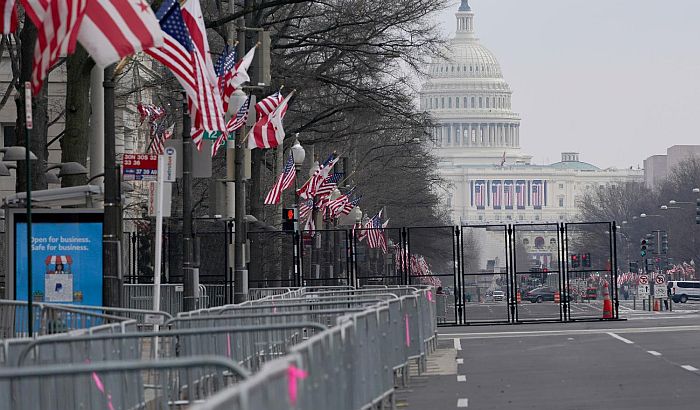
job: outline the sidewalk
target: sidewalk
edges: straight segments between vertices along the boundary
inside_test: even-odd
[[[457,380],[457,352],[454,347],[452,340],[439,340],[438,349],[428,358],[427,371],[418,377],[415,365],[411,368],[411,376],[409,386],[397,389],[396,396],[397,409],[433,409],[456,408],[459,397],[460,384]]]

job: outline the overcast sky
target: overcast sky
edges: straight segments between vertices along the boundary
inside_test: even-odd
[[[549,163],[559,161],[561,151],[579,151],[582,160],[603,167],[643,166],[643,160],[650,155],[665,154],[667,146],[700,143],[700,0],[469,0],[475,16],[476,31],[483,45],[490,49],[499,59],[505,77],[514,92],[513,110],[521,114],[521,147],[534,156],[533,163]],[[457,0],[441,17],[451,37],[456,27],[454,15],[461,1]]]

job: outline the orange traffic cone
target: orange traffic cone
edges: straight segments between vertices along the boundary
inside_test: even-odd
[[[603,295],[604,302],[603,303],[603,318],[606,319],[611,319],[613,318],[613,314],[612,303],[609,294],[607,280],[604,284]]]

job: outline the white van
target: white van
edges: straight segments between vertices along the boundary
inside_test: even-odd
[[[690,299],[700,300],[700,281],[669,281],[667,285],[670,295],[675,303],[676,302],[686,303]]]

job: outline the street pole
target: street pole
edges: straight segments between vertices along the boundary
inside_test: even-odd
[[[114,87],[114,64],[104,69],[104,80],[103,84],[104,94],[104,138],[104,212],[103,235],[103,297],[105,306],[121,307],[121,285],[120,270],[121,263],[120,252],[121,228],[120,224],[121,218],[121,205],[119,195],[119,178],[117,174],[116,159],[115,136]]]
[[[245,196],[245,191],[243,170],[244,160],[244,149],[243,140],[246,134],[246,126],[242,126],[239,130],[235,139],[234,161],[235,177],[235,182],[234,201],[235,205],[234,214],[235,229],[234,246],[234,303],[241,303],[247,301],[248,287],[248,273],[244,261],[244,238]],[[245,24],[243,19],[239,19],[238,32],[239,43],[238,46],[238,56],[244,56],[246,52],[246,45]],[[254,79],[251,78],[251,83],[255,84]]]
[[[32,186],[31,182],[30,143],[31,130],[33,126],[32,112],[31,85],[26,81],[24,90],[25,94],[25,155],[26,177],[26,201],[27,231],[27,289],[28,323],[28,336],[33,338],[33,327],[32,274],[32,231],[31,196]]]
[[[192,199],[192,140],[190,135],[191,121],[186,98],[182,99],[183,120],[182,143],[182,160],[183,168],[182,172],[183,194],[183,265],[184,287],[184,307],[185,311],[190,311],[195,309],[198,298],[199,277],[198,270],[193,267],[193,221],[192,216],[193,212]]]

